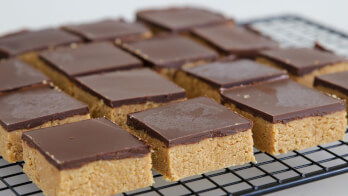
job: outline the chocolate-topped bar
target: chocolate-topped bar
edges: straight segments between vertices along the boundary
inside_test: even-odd
[[[229,89],[241,86],[250,85],[261,82],[266,81],[288,78],[286,72],[275,68],[269,67],[247,59],[233,59],[226,59],[197,67],[182,69],[177,72],[174,81],[179,85],[185,88],[189,98],[205,95],[214,99],[218,102],[220,102],[220,92]]]
[[[31,88],[6,94],[0,96],[0,139],[0,151],[3,158],[9,162],[13,162],[22,160],[22,155],[21,136],[23,132],[35,129],[53,126],[81,120],[89,118],[89,109],[86,105],[76,100],[61,92],[59,92],[47,86],[42,86],[44,87]]]
[[[141,58],[148,64],[153,67],[160,73],[165,76],[172,78],[178,68],[183,67],[190,67],[197,66],[216,59],[220,56],[216,52],[211,49],[204,46],[194,41],[184,37],[173,35],[169,36],[163,36],[155,37],[150,39],[127,43],[122,45],[125,49],[137,56]]]
[[[103,41],[107,40],[118,41],[122,41],[148,38],[152,36],[151,32],[148,28],[143,25],[139,23],[128,23],[121,19],[106,19],[108,20],[97,21],[88,23],[80,24],[76,24],[66,25],[62,27],[62,29],[75,34],[89,41]]]
[[[158,9],[142,10],[137,12],[136,15],[137,20],[142,22],[150,26],[155,31],[161,31],[180,32],[180,33],[189,31],[194,27],[205,26],[225,22],[227,20],[223,15],[206,10],[192,7],[175,7],[177,8],[162,9]]]
[[[248,162],[255,161],[253,154],[253,143],[251,134],[252,122],[233,112],[221,105],[206,97],[200,97],[185,101],[171,104],[140,112],[129,114],[127,124],[129,125],[131,132],[139,137],[152,147],[153,151],[153,162],[154,168],[163,175],[168,180],[174,181],[185,177],[223,168]]]
[[[344,72],[334,73],[330,74],[322,75],[316,77],[314,83],[314,87],[317,89],[332,95],[334,95],[338,97],[347,101],[348,99],[348,70]],[[348,112],[348,108],[347,106],[347,110]]]
[[[315,76],[323,74],[338,72],[348,70],[348,61],[346,58],[338,56],[330,52],[325,51],[316,49],[306,48],[284,48],[282,49],[275,49],[271,50],[261,51],[257,60],[258,62],[266,64],[272,66],[276,66],[287,70],[292,78],[296,81],[307,86],[312,87]]]
[[[44,85],[45,85],[48,79],[48,78],[41,73],[37,70],[33,68],[29,65],[22,61],[17,59],[8,59],[10,60],[5,60],[0,62],[0,95],[6,93],[26,88],[39,86]]]
[[[25,53],[48,49],[51,48],[64,45],[68,45],[72,43],[81,42],[82,40],[78,37],[74,35],[58,29],[43,29],[45,30],[33,31],[26,31],[9,36],[7,36],[0,38],[0,58],[5,58],[24,54]]]
[[[93,43],[79,46],[75,48],[61,48],[54,51],[46,51],[39,54],[40,60],[36,65],[41,70],[49,76],[56,85],[70,93],[71,91],[71,81],[74,77],[99,73],[136,68],[142,67],[142,62],[135,57],[118,48],[111,43],[103,42]]]
[[[347,124],[346,117],[346,106],[344,101],[333,98],[323,93],[299,84],[289,79],[282,80],[264,83],[247,87],[235,89],[223,92],[222,97],[222,101],[225,105],[233,110],[238,112],[254,122],[253,135],[255,146],[261,150],[273,154],[285,153],[291,150],[298,150],[334,141],[339,139],[343,139]]]
[[[102,118],[97,119],[92,119],[23,133],[24,171],[35,184],[42,189],[45,194],[50,195],[89,195],[91,192],[94,195],[110,195],[143,187],[150,186],[153,181],[151,169],[151,156],[149,147],[127,132],[111,122]],[[101,183],[105,184],[102,189],[93,185]]]
[[[96,116],[105,116],[120,126],[123,126],[126,122],[127,114],[133,112],[140,111],[173,102],[185,99],[186,95],[184,89],[180,88],[153,71],[147,68],[140,69],[137,69],[100,74],[75,78],[74,95],[79,99],[87,103],[92,109],[92,113]]]
[[[212,46],[221,52],[225,54],[233,54],[241,56],[253,57],[260,51],[269,49],[278,48],[278,43],[271,40],[255,33],[242,28],[227,24],[219,24],[205,27],[195,28],[192,31],[193,36],[198,38]]]

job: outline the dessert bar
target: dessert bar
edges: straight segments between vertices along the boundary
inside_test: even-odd
[[[215,51],[196,42],[188,38],[174,35],[169,36],[163,36],[155,37],[150,39],[137,41],[135,42],[125,43],[121,46],[127,50],[137,56],[141,58],[145,61],[147,65],[151,66],[157,71],[161,74],[171,79],[172,79],[177,69],[181,67],[192,67],[200,65],[209,62],[218,58],[219,56]]]
[[[329,74],[318,76],[315,79],[314,86],[315,88],[324,92],[338,97],[347,101],[348,99],[348,71],[344,71],[346,72],[342,72]],[[347,106],[347,110],[348,112],[348,108]]]
[[[137,12],[136,15],[137,20],[142,22],[146,24],[151,27],[154,32],[161,32],[165,31],[170,32],[175,32],[186,33],[190,31],[194,27],[205,26],[225,22],[227,20],[223,15],[206,10],[190,7],[178,7],[174,8],[164,9],[160,9],[142,10]]]
[[[187,97],[189,98],[201,96],[208,96],[220,103],[220,93],[225,90],[241,86],[250,85],[261,82],[266,81],[288,78],[286,72],[281,70],[263,65],[247,59],[228,60],[224,60],[211,63],[196,67],[180,69],[175,76],[174,80],[177,84],[185,89],[187,93]]]
[[[75,78],[76,85],[74,85],[74,94],[78,99],[83,101],[90,106],[93,116],[105,116],[112,121],[122,127],[126,124],[127,114],[130,113],[156,107],[172,102],[184,100],[186,96],[184,89],[180,88],[153,71],[147,68],[143,68],[141,69],[137,69],[100,74]]]
[[[8,59],[10,60],[5,60],[0,62],[0,95],[10,92],[22,89],[27,88],[45,85],[47,82],[48,78],[43,74],[29,65],[22,61],[17,59]]]
[[[51,78],[56,85],[70,94],[72,89],[72,81],[74,77],[99,73],[136,68],[142,67],[142,62],[135,57],[118,48],[111,43],[103,42],[93,43],[79,46],[75,48],[60,48],[54,51],[46,51],[39,54],[39,59],[36,61],[35,66]]]
[[[223,104],[229,108],[243,115],[247,118],[253,121],[253,136],[255,147],[262,151],[273,154],[285,153],[292,150],[299,150],[338,140],[344,138],[347,124],[346,115],[346,105],[344,101],[333,98],[319,91],[301,85],[289,79],[269,82],[223,92],[222,99]]]
[[[92,119],[74,123],[27,132],[23,134],[24,171],[35,184],[47,195],[110,195],[145,187],[152,185],[153,179],[151,169],[151,159],[149,147],[127,132],[104,118]]]
[[[288,71],[291,78],[300,83],[309,87],[312,87],[315,76],[325,74],[344,71],[348,70],[348,60],[343,57],[338,56],[332,53],[316,49],[306,48],[286,48],[284,49],[275,49],[271,50],[261,51],[257,60],[258,62],[277,67],[285,69]]]
[[[221,105],[206,97],[201,97],[184,101],[170,104],[145,111],[129,114],[127,123],[130,131],[150,145],[153,151],[152,156],[153,168],[163,175],[166,180],[175,181],[186,177],[224,168],[235,165],[239,165],[255,160],[253,152],[253,143],[251,130],[252,126],[252,122],[233,112]]]
[[[118,41],[116,42],[148,38],[152,36],[151,31],[142,24],[138,23],[128,23],[121,19],[117,20],[113,19],[106,19],[108,20],[97,21],[88,23],[80,24],[76,24],[66,25],[62,27],[62,29],[75,34],[81,37],[86,40],[91,41]]]
[[[250,57],[254,57],[259,51],[270,49],[278,48],[278,43],[271,40],[248,30],[244,28],[236,27],[234,25],[226,24],[220,24],[204,27],[194,28],[192,31],[193,36],[208,44],[215,48],[224,54],[234,54],[240,56]]]
[[[64,124],[90,118],[88,106],[80,102],[61,92],[59,92],[47,86],[43,86],[41,87],[33,88],[17,91],[0,96],[0,152],[3,158],[9,162],[22,161],[22,144],[21,137],[22,133],[30,130]]]

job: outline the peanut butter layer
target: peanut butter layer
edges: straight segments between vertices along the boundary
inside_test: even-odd
[[[316,70],[326,66],[344,62],[348,63],[348,60],[342,57],[336,55],[332,53],[320,50],[308,48],[285,48],[281,49],[277,49],[262,51],[260,52],[260,56],[269,60],[281,67],[285,69],[292,74],[298,76],[302,76],[310,73]]]
[[[333,98],[323,93],[296,83],[291,80],[278,80],[280,81],[269,82],[242,88],[233,89],[228,91],[224,91],[222,95],[222,103],[231,103],[241,110],[246,111],[267,121],[273,123],[280,123],[278,122],[286,123],[294,120],[312,116],[321,116],[345,110],[346,106],[344,101]]]
[[[12,59],[0,62],[0,95],[6,93],[24,88],[32,87],[37,86],[44,85],[44,82],[47,81],[47,77],[46,77],[41,73],[24,62],[20,60],[16,59]]]
[[[222,137],[251,129],[252,123],[248,120],[220,105],[208,98],[204,97],[200,97],[194,99],[170,104],[156,108],[140,112],[129,114],[127,124],[137,130],[142,130],[147,134],[161,141],[168,147],[170,147],[181,144],[185,144],[196,143],[206,138]]]
[[[211,49],[199,44],[194,41],[184,37],[173,35],[168,36],[161,36],[145,40],[136,41],[123,44],[124,48],[135,55],[141,58],[148,64],[156,68],[178,68],[183,66],[189,63],[194,63],[198,61],[210,61],[218,58],[218,54]]]
[[[73,77],[78,76],[87,75],[104,72],[120,70],[142,67],[142,62],[136,58],[129,54],[114,46],[113,44],[105,42],[99,42],[90,44],[78,46],[77,48],[61,48],[54,51],[48,51],[40,53],[40,59],[44,61],[47,65],[53,69],[69,77]]]
[[[128,158],[143,157],[150,153],[149,147],[127,132],[111,122],[103,118],[91,119],[43,129],[25,132],[22,137],[26,144],[34,148],[39,150],[42,155],[52,164],[60,170],[67,169],[77,168],[88,163],[100,160],[116,160]]]
[[[59,29],[43,29],[45,30],[33,31],[26,31],[8,36],[0,38],[0,58],[5,58],[13,56],[20,55],[27,52],[42,50],[58,46],[67,45],[77,42],[83,41],[78,37],[72,34],[66,32]]]
[[[190,7],[183,8],[177,7],[178,8],[144,10],[138,11],[136,15],[137,20],[149,25],[166,31],[177,32],[186,32],[193,28],[193,27],[204,26],[219,23],[226,21],[226,18],[222,15],[209,11],[201,9]]]
[[[75,34],[89,41],[115,40],[117,39],[122,41],[150,37],[151,35],[151,31],[143,25],[139,23],[128,23],[121,19],[116,20],[112,19],[97,21],[89,23],[65,25],[62,28],[67,31]]]
[[[206,27],[194,28],[192,31],[193,35],[201,39],[214,47],[223,53],[240,55],[247,56],[255,56],[259,51],[264,50],[278,48],[278,43],[247,30],[243,28],[239,28],[229,24],[219,24],[215,25],[211,25]]]

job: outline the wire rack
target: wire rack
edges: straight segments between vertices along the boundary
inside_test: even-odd
[[[273,156],[259,151],[255,148],[255,153],[257,164],[251,163],[240,166],[232,167],[184,179],[177,182],[167,182],[163,180],[162,176],[154,171],[155,184],[153,186],[121,194],[119,195],[144,195],[148,196],[157,195],[258,195],[275,191],[321,179],[348,172],[348,134],[347,132],[344,140],[299,151],[293,151],[283,155]],[[263,34],[281,43],[282,46],[294,46],[311,47],[315,41],[320,41],[321,44],[339,54],[348,56],[348,36],[344,34],[316,23],[300,17],[287,15],[251,21],[249,23]],[[22,171],[23,162],[10,164],[0,157],[0,196],[12,195],[16,196],[23,195],[43,195],[39,188],[34,185]]]

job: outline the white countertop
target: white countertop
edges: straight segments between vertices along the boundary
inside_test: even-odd
[[[264,0],[262,1],[248,0],[239,1],[235,0],[215,1],[199,0],[191,0],[189,4],[183,0],[138,0],[116,1],[107,0],[99,1],[77,0],[61,0],[57,1],[37,0],[26,1],[14,0],[1,2],[0,17],[0,34],[9,32],[23,28],[40,28],[75,22],[91,21],[111,17],[123,17],[129,20],[133,20],[135,11],[141,8],[154,7],[163,7],[173,5],[192,5],[201,6],[221,12],[228,16],[233,17],[238,20],[245,20],[258,17],[288,13],[292,13],[301,15],[343,31],[348,32],[348,14],[347,10],[348,6],[348,1],[338,0],[323,1],[313,0],[302,1],[296,0],[288,0],[284,1],[276,0]],[[327,195],[331,194],[338,195],[348,195],[348,185],[347,187],[348,174],[347,174],[292,188],[270,195]]]

